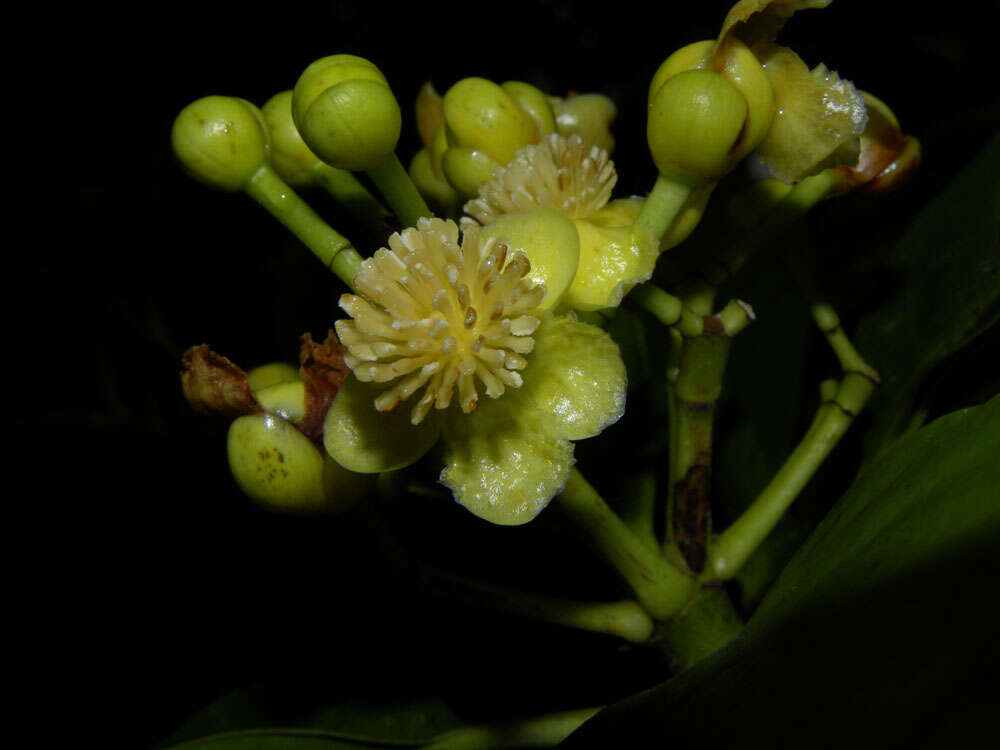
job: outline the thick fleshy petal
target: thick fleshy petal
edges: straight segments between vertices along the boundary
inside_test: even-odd
[[[762,64],[774,91],[776,115],[767,134],[756,151],[775,177],[786,182],[794,182],[830,167],[857,164],[860,148],[860,136],[867,122],[867,113],[863,97],[849,81],[844,80],[821,64],[810,70],[795,52],[778,44],[757,45],[754,50]]]
[[[637,284],[649,279],[653,271],[658,253],[656,248],[644,248],[637,242],[629,228],[600,226],[587,219],[577,219],[576,224],[580,241],[579,263],[577,273],[562,301],[567,305],[578,310],[595,310],[618,306],[624,294]]]
[[[440,430],[437,420],[432,417],[415,426],[411,424],[410,409],[399,407],[387,412],[376,411],[374,403],[382,387],[376,383],[362,383],[352,376],[345,380],[327,414],[323,430],[323,440],[326,450],[335,461],[348,470],[361,473],[373,473],[400,469],[413,463],[423,456],[437,441]]]
[[[573,464],[573,446],[569,441],[550,434],[536,424],[532,415],[511,408],[509,393],[500,399],[483,401],[473,414],[450,414],[444,429],[445,453],[440,481],[452,491],[457,502],[479,517],[498,525],[519,525],[531,521],[563,487]]]
[[[617,345],[606,332],[595,326],[563,316],[546,316],[535,334],[535,350],[530,356],[524,376],[524,385],[509,394],[508,408],[531,416],[541,429],[563,438],[577,440],[593,437],[620,418],[624,412],[627,386],[626,370]]]

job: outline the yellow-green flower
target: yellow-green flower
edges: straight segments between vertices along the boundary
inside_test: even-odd
[[[389,245],[364,262],[354,282],[359,295],[343,295],[340,305],[352,319],[336,322],[337,333],[349,352],[345,359],[352,372],[330,410],[324,429],[324,444],[335,460],[353,471],[375,472],[399,468],[419,459],[440,437],[444,442],[442,482],[452,490],[456,500],[480,517],[498,524],[520,524],[532,520],[563,487],[573,462],[573,441],[596,435],[624,413],[626,374],[617,346],[606,333],[571,316],[558,316],[540,308],[546,288],[531,278],[528,255],[497,238],[481,239],[477,226],[468,227],[460,239],[458,226],[452,221],[421,219],[417,226],[390,237]]]
[[[558,209],[574,222],[579,237],[579,261],[576,273],[562,301],[574,309],[593,310],[616,306],[629,288],[650,278],[656,258],[656,248],[642,248],[632,235],[630,227],[642,204],[641,198],[628,198],[609,202],[618,176],[606,150],[594,145],[587,145],[579,135],[564,137],[551,133],[537,144],[520,149],[513,160],[504,167],[496,169],[492,180],[480,186],[478,197],[464,204],[465,212],[487,227],[503,217],[528,212],[541,207]]]

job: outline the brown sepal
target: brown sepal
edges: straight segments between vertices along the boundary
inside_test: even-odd
[[[232,418],[263,411],[249,387],[245,372],[228,359],[212,351],[205,343],[188,349],[182,356],[181,384],[186,399],[195,411]]]
[[[317,344],[309,333],[303,334],[300,339],[300,371],[305,387],[305,413],[297,428],[316,443],[322,439],[322,430],[327,412],[338,392],[341,384],[350,372],[344,361],[345,348],[341,345],[333,330],[330,330],[324,343]]]

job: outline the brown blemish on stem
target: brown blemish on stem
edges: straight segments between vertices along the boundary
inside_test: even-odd
[[[695,574],[699,574],[704,570],[707,554],[707,544],[710,525],[710,508],[709,503],[711,454],[703,450],[682,479],[675,484],[673,521],[675,541],[690,570]]]

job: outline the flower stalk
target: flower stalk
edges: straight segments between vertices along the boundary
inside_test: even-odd
[[[244,190],[266,209],[310,249],[318,259],[347,285],[353,289],[353,278],[361,266],[362,258],[350,241],[327,224],[293,191],[278,176],[269,164],[262,164],[248,182]]]

